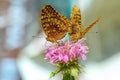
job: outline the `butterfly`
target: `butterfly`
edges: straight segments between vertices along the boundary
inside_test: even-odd
[[[57,42],[57,40],[59,40],[65,37],[65,36],[67,32],[70,36],[70,40],[77,40],[83,37],[89,30],[91,28],[98,22],[100,21],[101,17],[99,18],[91,24],[84,29],[84,30],[82,29],[81,14],[80,10],[77,6],[73,6],[72,11],[70,17],[71,18],[66,18],[66,17],[59,13],[50,5],[47,5],[43,7],[41,11],[41,24],[44,31],[47,37],[46,39],[51,42]]]

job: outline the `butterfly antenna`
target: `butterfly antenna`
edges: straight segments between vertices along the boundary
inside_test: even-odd
[[[97,34],[99,32],[87,32],[90,33],[96,33]]]
[[[42,37],[36,36],[31,36],[34,38],[40,38]]]
[[[82,35],[84,36],[94,25],[102,19],[102,17],[99,17],[98,19],[88,26],[82,31]]]

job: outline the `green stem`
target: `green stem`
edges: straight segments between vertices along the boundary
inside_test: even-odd
[[[75,80],[75,77],[69,74],[70,73],[67,73],[63,74],[63,79],[61,80]]]

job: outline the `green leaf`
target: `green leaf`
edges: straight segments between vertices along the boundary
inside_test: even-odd
[[[50,78],[54,77],[56,74],[55,72],[51,72],[50,74]]]
[[[53,77],[61,71],[61,69],[60,69],[58,70],[57,70],[53,72],[50,73],[50,78],[52,78]]]

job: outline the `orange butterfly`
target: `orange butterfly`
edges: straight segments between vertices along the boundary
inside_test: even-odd
[[[41,23],[44,31],[47,36],[47,38],[46,38],[48,41],[55,42],[58,40],[63,39],[61,38],[65,37],[66,33],[69,33],[70,35],[70,39],[73,40],[77,40],[83,37],[89,30],[91,28],[98,22],[100,22],[98,21],[102,18],[99,18],[94,22],[88,26],[83,30],[82,31],[81,19],[81,15],[80,10],[77,6],[73,6],[73,8],[69,19],[68,19],[64,16],[59,13],[50,5],[47,5],[43,7],[41,11]]]

